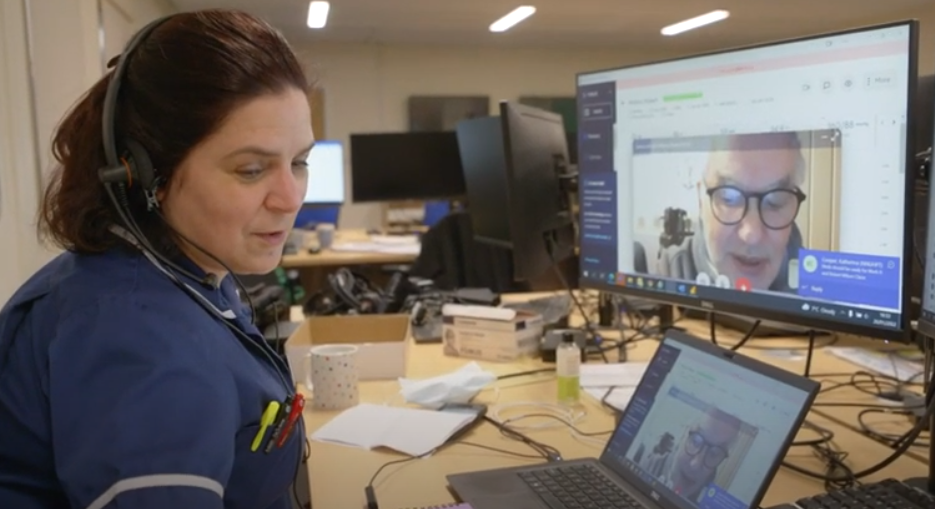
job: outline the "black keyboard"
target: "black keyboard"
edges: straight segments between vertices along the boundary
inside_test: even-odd
[[[802,509],[930,509],[935,508],[935,497],[929,494],[894,479],[889,479],[874,483],[835,491],[803,499],[797,501],[795,505]]]
[[[528,486],[534,490],[551,509],[643,509],[643,505],[611,481],[606,475],[593,465],[564,465],[550,468],[521,472],[519,475]]]

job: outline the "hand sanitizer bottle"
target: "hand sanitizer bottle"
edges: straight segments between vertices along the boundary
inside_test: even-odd
[[[562,340],[556,351],[556,369],[558,384],[558,400],[559,404],[571,405],[576,404],[580,397],[580,375],[581,351],[575,341],[572,333],[568,332],[563,335]]]

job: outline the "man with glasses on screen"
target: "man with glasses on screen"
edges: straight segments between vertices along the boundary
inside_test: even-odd
[[[729,449],[740,433],[741,420],[711,405],[697,424],[692,426],[679,447],[664,484],[682,497],[693,502],[697,502],[702,492],[717,476],[718,467],[729,457]]]
[[[664,249],[659,256],[659,273],[666,276],[695,281],[700,284],[750,290],[795,291],[789,280],[789,264],[796,264],[802,237],[794,221],[806,196],[801,189],[805,176],[806,165],[797,132],[778,132],[721,136],[712,141],[707,166],[699,184],[700,226],[694,235],[679,245]]]

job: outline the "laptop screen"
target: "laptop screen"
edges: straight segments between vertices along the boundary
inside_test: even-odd
[[[637,481],[671,503],[670,507],[709,509],[747,509],[754,505],[754,500],[776,463],[785,452],[786,441],[798,424],[799,416],[810,399],[809,391],[782,382],[724,358],[667,337],[660,346],[602,456],[602,461],[626,477]]]

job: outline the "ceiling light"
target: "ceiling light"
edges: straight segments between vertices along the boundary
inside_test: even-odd
[[[307,24],[309,28],[318,29],[325,27],[327,20],[330,7],[330,2],[315,0],[310,2],[308,11]]]
[[[504,32],[532,15],[536,12],[536,8],[533,6],[520,6],[491,24],[489,28],[490,32]]]
[[[692,18],[667,26],[661,29],[661,35],[672,36],[710,24],[721,21],[729,17],[729,12],[725,10],[717,10]]]

